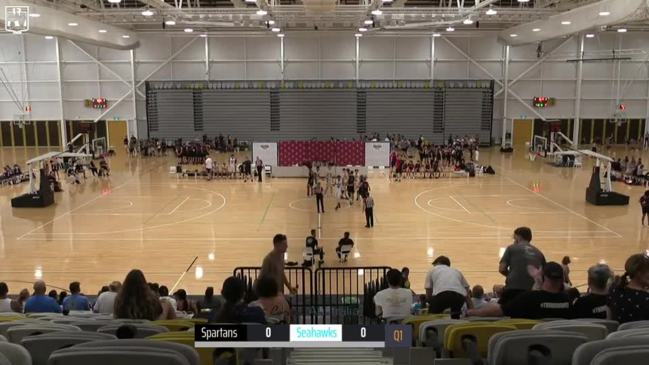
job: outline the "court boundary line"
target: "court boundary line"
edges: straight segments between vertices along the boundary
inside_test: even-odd
[[[465,211],[468,213],[466,214],[472,214],[469,210],[456,199],[451,195],[449,195],[449,199],[450,198]]]
[[[179,207],[183,205],[186,201],[190,199],[190,196],[186,196],[184,200],[179,203],[171,212],[164,214],[170,216],[174,214]]]
[[[508,180],[522,188],[548,201],[585,220],[592,223],[601,228],[603,228],[609,232],[615,235],[619,238],[623,238],[622,235],[603,225],[581,214],[566,206],[551,199],[540,193],[535,192],[527,187],[519,183],[507,175],[506,177]]]

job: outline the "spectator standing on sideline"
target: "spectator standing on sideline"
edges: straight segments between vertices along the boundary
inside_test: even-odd
[[[649,257],[644,254],[636,254],[629,257],[625,264],[625,273],[612,287],[608,299],[608,304],[611,314],[611,319],[616,320],[620,323],[643,320],[649,320],[649,279]]]
[[[336,249],[336,253],[339,259],[341,259],[341,248],[344,246],[349,246],[353,248],[354,244],[354,242],[350,237],[350,233],[348,232],[344,232],[344,237],[340,239],[338,243],[338,247]]]
[[[316,198],[317,212],[318,213],[325,213],[324,206],[324,199],[323,201],[324,193],[323,188],[320,182],[318,181],[313,189]]]
[[[86,311],[90,310],[90,305],[89,301],[86,296],[81,294],[80,283],[75,281],[75,282],[70,283],[69,288],[71,294],[65,298],[62,302],[63,310],[71,311],[73,310],[82,311]]]
[[[262,182],[262,181],[263,161],[257,156],[255,163],[257,173],[258,177],[258,182]]]
[[[121,287],[121,283],[118,281],[114,281],[109,284],[109,291],[101,293],[98,297],[93,307],[93,311],[97,313],[108,314],[112,314],[114,311],[114,307],[115,299]]]
[[[603,264],[599,264],[588,268],[588,293],[576,299],[574,303],[575,316],[578,318],[595,318],[606,319],[608,309],[607,304],[609,284],[612,278],[612,272],[608,266]]]
[[[402,287],[402,273],[395,269],[390,269],[386,275],[389,287],[376,293],[373,299],[375,304],[376,315],[381,317],[388,323],[402,320],[410,315],[413,302],[412,292],[408,289]]]
[[[288,288],[291,294],[297,294],[297,287],[293,287],[286,276],[284,269],[284,254],[286,253],[288,246],[286,234],[276,234],[273,239],[273,250],[267,254],[263,261],[259,275],[260,276],[268,276],[274,279],[277,283],[279,293],[283,293],[284,285]]]
[[[42,312],[60,313],[61,309],[56,300],[50,297],[45,295],[46,291],[46,286],[45,282],[41,280],[37,280],[33,285],[34,293],[25,303],[24,308],[24,313],[44,313]]]
[[[649,226],[649,191],[648,189],[640,199],[639,201],[641,206],[642,212],[642,216],[641,220],[643,227],[644,225],[645,217],[647,217],[647,223]]]
[[[470,295],[469,285],[462,273],[458,270],[450,267],[451,263],[449,258],[445,256],[439,256],[433,262],[433,269],[428,272],[425,281],[426,295],[430,304],[429,309],[429,313],[441,313],[450,308],[451,318],[458,319],[461,313],[462,307],[466,303],[469,309],[473,307]]]
[[[212,158],[208,155],[207,154],[205,161],[205,167],[207,174],[207,178],[208,180],[212,180],[213,174],[213,162]]]
[[[570,257],[568,256],[564,256],[562,260],[561,266],[562,266],[564,273],[564,278],[565,282],[568,286],[572,287],[572,283],[569,276],[570,272],[569,264],[571,263]]]
[[[511,300],[521,293],[531,289],[534,285],[534,278],[528,274],[528,266],[532,266],[537,269],[541,269],[545,265],[546,261],[542,252],[530,243],[532,239],[532,232],[530,228],[526,227],[520,227],[515,229],[513,236],[514,243],[507,247],[500,261],[499,268],[499,272],[506,277],[506,285],[499,303],[504,304]]]
[[[374,200],[372,196],[371,196],[369,192],[367,192],[367,196],[364,200],[365,209],[366,223],[366,228],[372,228],[374,225],[373,212],[374,204]]]

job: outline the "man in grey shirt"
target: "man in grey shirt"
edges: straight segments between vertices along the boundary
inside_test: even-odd
[[[507,247],[500,261],[499,272],[506,277],[506,283],[504,291],[499,303],[504,304],[511,300],[524,291],[531,290],[534,284],[534,279],[528,274],[528,266],[532,266],[538,269],[542,269],[546,262],[545,258],[542,252],[530,243],[532,239],[532,233],[530,228],[526,227],[520,227],[515,229],[513,237],[515,242]]]

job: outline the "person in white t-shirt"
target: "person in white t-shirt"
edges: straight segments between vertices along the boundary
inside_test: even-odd
[[[208,181],[209,180],[211,180],[213,176],[213,161],[209,155],[206,158],[205,163],[205,167],[207,174]]]
[[[108,314],[114,314],[114,305],[115,299],[121,287],[121,283],[118,281],[114,281],[109,284],[109,291],[101,293],[98,297],[93,307],[93,311],[97,313]]]
[[[429,308],[429,313],[441,313],[450,308],[451,314],[451,318],[459,319],[464,303],[470,309],[474,307],[470,297],[470,287],[468,283],[461,272],[451,267],[450,259],[444,256],[440,256],[433,261],[434,268],[427,273],[425,283],[426,295],[430,303]]]
[[[7,284],[3,282],[0,282],[0,313],[5,312],[12,312],[11,301],[11,300],[7,295],[9,290]]]
[[[374,297],[375,309],[376,315],[382,317],[385,321],[390,322],[400,321],[409,316],[413,302],[412,292],[408,289],[402,288],[402,276],[400,270],[392,269],[386,273],[389,288],[379,291]]]

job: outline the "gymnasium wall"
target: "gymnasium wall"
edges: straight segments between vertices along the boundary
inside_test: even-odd
[[[140,47],[132,53],[82,44],[75,45],[64,39],[59,40],[62,84],[59,88],[56,42],[34,34],[19,35],[0,34],[0,63],[20,97],[31,101],[33,120],[60,120],[127,119],[132,132],[145,136],[147,131],[144,92],[144,80],[279,80],[354,79],[356,75],[355,60],[355,37],[350,33],[306,32],[286,35],[285,42],[284,75],[281,68],[279,38],[272,36],[212,36],[203,39],[196,35],[152,33],[141,34]],[[365,36],[360,39],[358,78],[380,80],[413,79],[496,79],[496,99],[494,106],[493,136],[500,136],[503,116],[503,94],[499,92],[503,77],[503,46],[496,41],[495,34],[482,32],[474,34],[455,34],[434,39],[426,34]],[[603,33],[585,41],[586,57],[609,57],[611,49],[624,49],[623,54],[631,60],[585,63],[583,69],[583,94],[580,102],[582,118],[599,119],[611,117],[619,98],[625,104],[628,118],[645,119],[649,111],[649,73],[646,53],[649,49],[649,37],[644,33]],[[513,93],[509,95],[507,117],[511,119],[528,118],[570,119],[575,116],[576,62],[566,62],[577,57],[578,38],[570,38],[543,42],[545,55],[558,45],[563,45],[546,59],[539,62],[536,45],[512,47],[509,76]],[[12,120],[17,111],[4,87],[0,92],[0,120]],[[108,112],[84,107],[83,99],[102,96],[113,106]],[[556,98],[556,105],[543,109],[530,108],[533,96],[547,96]],[[130,94],[133,70],[138,91],[135,108]]]

